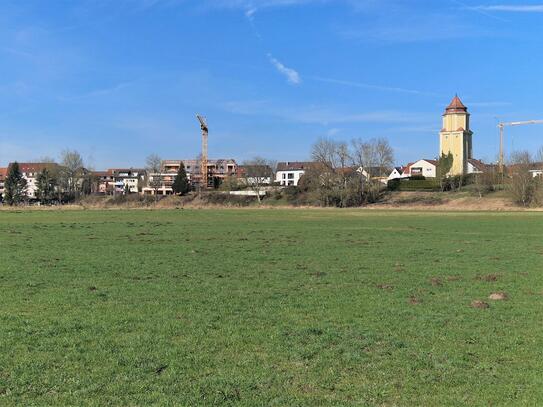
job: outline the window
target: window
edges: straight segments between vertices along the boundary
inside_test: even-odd
[[[286,179],[286,175],[284,172],[282,175],[282,179]]]
[[[294,173],[288,173],[288,178],[289,180],[294,179]]]

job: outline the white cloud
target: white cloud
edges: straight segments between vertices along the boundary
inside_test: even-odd
[[[393,124],[401,123],[405,124],[408,123],[415,124],[426,123],[433,118],[419,113],[412,112],[396,111],[378,111],[350,112],[345,109],[332,108],[323,106],[279,106],[269,102],[261,100],[255,101],[231,101],[223,104],[222,108],[231,113],[252,116],[268,116],[295,123],[308,124],[317,124],[327,126],[329,125],[351,123],[386,123]]]
[[[288,82],[294,85],[299,85],[301,82],[301,78],[299,74],[296,70],[287,67],[282,63],[275,58],[270,54],[267,55],[272,65],[282,74],[286,77]]]
[[[494,108],[495,107],[503,107],[512,106],[512,103],[508,102],[492,101],[485,101],[481,102],[467,102],[467,105],[471,107],[478,107],[483,108],[490,107]]]
[[[129,82],[122,82],[107,88],[96,89],[83,94],[71,96],[62,96],[57,99],[64,102],[69,102],[81,100],[96,97],[110,96],[111,95],[133,85],[135,81]]]
[[[492,11],[510,12],[533,13],[543,13],[543,4],[537,5],[518,4],[514,5],[510,4],[503,4],[501,5],[493,5],[472,7],[473,10]]]
[[[327,131],[327,136],[330,137],[334,136],[341,132],[341,129],[337,128],[332,128]]]
[[[364,83],[349,81],[314,76],[310,78],[312,79],[321,82],[334,84],[351,87],[360,88],[370,89],[382,91],[402,93],[424,95],[437,96],[437,94],[418,90],[395,87],[384,86]]]
[[[440,41],[474,37],[491,36],[496,37],[495,33],[489,32],[486,27],[471,25],[467,22],[459,19],[454,16],[436,13],[428,13],[426,14],[406,14],[402,15],[396,14],[377,19],[362,25],[341,26],[336,30],[340,36],[347,39],[367,42],[392,43],[436,42]]]
[[[245,14],[248,19],[251,20],[253,19],[254,15],[257,11],[257,8],[253,7],[251,7],[246,10]]]

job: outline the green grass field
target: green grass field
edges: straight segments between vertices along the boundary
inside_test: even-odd
[[[144,406],[148,405],[335,406],[543,405],[543,213],[444,213],[319,210],[144,210],[138,211],[70,211],[0,212],[0,406],[95,405]],[[510,296],[506,301],[490,301],[487,296],[502,290]],[[475,299],[489,303],[486,310],[469,306]]]

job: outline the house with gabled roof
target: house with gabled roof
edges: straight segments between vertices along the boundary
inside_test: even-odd
[[[413,163],[409,163],[404,169],[402,176],[404,178],[418,176],[422,176],[426,178],[436,178],[437,174],[437,167],[438,161],[431,159],[421,159]]]

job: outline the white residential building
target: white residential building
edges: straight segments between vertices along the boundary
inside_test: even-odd
[[[387,182],[388,181],[395,179],[399,179],[406,178],[407,176],[404,172],[404,167],[395,167],[391,172],[387,178]]]
[[[7,177],[8,168],[0,168],[0,198],[4,197],[3,196],[4,190],[4,186],[6,175]],[[2,200],[1,198],[0,201]]]
[[[27,197],[30,199],[35,199],[37,190],[37,178],[40,172],[46,169],[51,172],[58,172],[60,168],[58,164],[54,163],[18,163],[20,171],[23,177],[27,182]],[[9,168],[14,163],[10,163],[8,167]]]
[[[436,178],[437,174],[437,161],[429,159],[422,159],[413,163],[409,163],[405,168],[403,174],[405,179],[407,177],[422,176],[426,178]]]
[[[489,165],[484,163],[480,160],[474,159],[468,159],[468,174],[480,174],[488,171],[490,167]]]
[[[282,186],[297,186],[301,177],[304,175],[305,171],[315,164],[311,162],[281,162],[277,164],[277,169],[276,173],[275,182],[279,183]]]
[[[128,193],[138,193],[143,184],[145,177],[146,171],[143,169],[128,168],[130,169],[109,169],[108,172],[111,173],[114,180],[114,184],[116,192],[126,193],[128,189]]]

